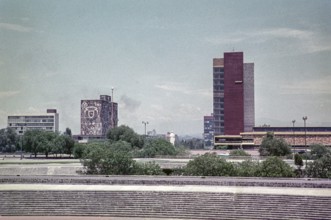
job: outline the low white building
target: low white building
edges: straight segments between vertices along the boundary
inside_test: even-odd
[[[22,115],[8,116],[8,122],[7,126],[14,129],[18,135],[23,135],[26,130],[34,129],[38,129],[43,130],[57,132],[55,131],[59,131],[59,114],[58,114],[56,109],[47,109],[47,110],[46,114],[32,115]]]

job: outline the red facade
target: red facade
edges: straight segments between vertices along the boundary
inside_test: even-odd
[[[244,131],[244,100],[243,93],[244,95],[243,86],[243,52],[231,52],[227,53],[224,53],[224,135],[238,135]]]

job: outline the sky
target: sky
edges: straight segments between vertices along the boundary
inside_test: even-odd
[[[144,133],[143,121],[148,121],[147,130],[154,130],[161,134],[170,131],[180,135],[203,136],[203,116],[212,114],[212,58],[221,58],[226,51],[244,51],[244,62],[255,62],[255,126],[266,124],[273,126],[292,126],[292,119],[296,120],[296,126],[303,126],[302,116],[308,116],[307,126],[331,126],[331,0],[227,0],[106,0],[0,0],[0,128],[7,127],[7,115],[32,114],[45,113],[47,108],[56,108],[60,115],[60,130],[64,131],[66,127],[72,128],[73,134],[80,134],[80,99],[98,99],[100,95],[111,95],[111,89],[114,88],[114,101],[119,103],[119,124],[128,125],[138,133]]]

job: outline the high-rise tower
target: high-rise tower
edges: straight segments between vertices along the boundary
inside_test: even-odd
[[[213,104],[214,126],[214,135],[239,135],[240,132],[251,131],[254,125],[254,63],[243,63],[243,52],[224,52],[224,58],[213,58]]]

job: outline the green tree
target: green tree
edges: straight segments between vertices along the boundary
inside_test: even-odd
[[[272,132],[268,132],[266,136],[267,137],[264,137],[261,144],[259,148],[259,152],[261,156],[283,156],[291,154],[291,149],[284,139],[280,138],[275,138],[273,133]]]
[[[310,153],[312,157],[312,159],[318,159],[322,157],[328,153],[331,153],[330,149],[327,147],[323,145],[319,144],[315,144],[310,146],[311,151]]]
[[[132,151],[132,147],[131,144],[125,141],[123,141],[119,140],[121,141],[112,142],[110,145],[110,149],[113,151],[117,151],[124,152],[128,153]]]
[[[62,134],[61,136],[64,142],[63,145],[63,151],[65,154],[69,154],[69,158],[73,152],[73,149],[75,145],[75,142],[73,138],[69,135],[65,133],[66,134]]]
[[[54,155],[55,153],[57,158],[57,153],[58,154],[63,154],[64,152],[64,147],[66,143],[65,140],[65,136],[63,135],[58,135],[54,138],[53,143],[53,147],[52,152]]]
[[[74,158],[79,159],[83,158],[85,150],[86,145],[87,146],[86,144],[76,143],[75,142],[73,150],[73,154]]]
[[[48,155],[52,152],[54,152],[58,153],[63,152],[62,147],[63,147],[62,143],[64,143],[58,139],[59,133],[52,132],[43,130],[29,130],[24,133],[23,141],[24,139],[24,147],[25,151],[33,153],[35,156],[35,158],[38,153],[44,153],[47,159]]]
[[[9,152],[14,152],[19,145],[19,138],[16,132],[13,128],[8,127],[0,130],[0,148],[2,151]]]
[[[281,159],[277,157],[269,157],[259,165],[258,175],[262,177],[292,177],[294,174],[293,169],[285,162]]]
[[[227,162],[216,154],[213,154],[208,153],[201,155],[188,162],[187,166],[185,168],[185,173],[186,175],[195,176],[230,176],[234,174],[235,172],[235,168],[233,164]]]
[[[27,130],[24,134],[23,140],[24,140],[23,144],[25,152],[30,152],[34,154],[35,158],[37,156],[38,152],[41,152],[40,146],[41,148],[40,141],[39,141],[42,131],[40,130]]]
[[[251,161],[252,160],[247,160],[240,163],[236,164],[236,170],[235,174],[236,176],[245,177],[253,177],[258,176],[259,168],[259,163]]]
[[[177,154],[176,148],[169,142],[167,140],[160,138],[156,138],[158,139],[151,139],[147,140],[144,146],[137,154],[138,157],[151,158],[162,155],[163,156],[168,155],[172,156]]]
[[[239,150],[231,150],[229,154],[231,156],[252,156],[249,154],[245,151],[241,149],[237,149]]]
[[[300,170],[303,165],[303,161],[302,157],[298,154],[295,154],[294,157],[294,162],[297,167],[298,165],[298,170],[299,168]]]
[[[112,143],[118,141],[123,141],[127,142],[131,144],[132,148],[142,148],[144,144],[143,138],[139,135],[136,133],[135,133],[133,129],[127,126],[123,125],[120,126],[112,129],[107,132],[107,137],[110,141]]]
[[[331,178],[331,153],[329,152],[326,153],[326,154],[312,162],[307,164],[306,172],[308,177],[319,178]]]

